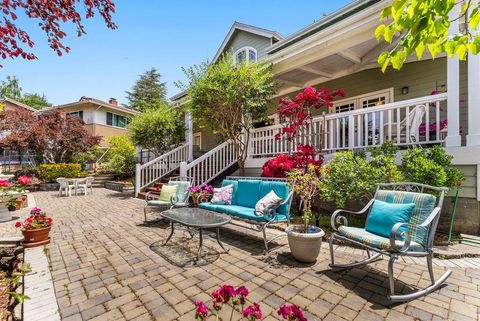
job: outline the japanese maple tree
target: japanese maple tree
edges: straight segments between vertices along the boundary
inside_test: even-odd
[[[12,149],[21,153],[30,151],[42,157],[44,162],[49,163],[64,163],[71,162],[74,155],[85,152],[90,148],[98,144],[101,138],[97,136],[93,136],[85,129],[83,120],[65,115],[62,111],[55,110],[38,114],[34,114],[29,111],[5,111],[0,114],[0,131],[4,131],[3,135],[0,139],[0,147]]]
[[[18,25],[17,15],[24,14],[29,18],[38,20],[38,25],[45,32],[50,47],[60,56],[64,53],[68,53],[71,49],[63,43],[67,33],[62,28],[62,23],[70,22],[75,25],[78,37],[86,33],[82,20],[83,16],[88,19],[98,14],[103,18],[108,28],[115,29],[116,25],[112,20],[112,15],[115,10],[115,6],[112,0],[50,0],[46,1],[34,0],[4,0],[0,2],[0,7],[2,18],[0,21],[0,56],[4,59],[21,57],[28,60],[36,59],[35,54],[30,51],[35,44],[28,33]]]

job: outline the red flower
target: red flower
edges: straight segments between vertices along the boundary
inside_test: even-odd
[[[27,175],[21,175],[20,177],[19,175],[17,182],[22,185],[25,185],[30,184],[31,180]]]
[[[21,228],[22,227],[22,223],[20,222],[16,222],[15,225],[16,228]]]
[[[47,217],[47,222],[50,226],[51,224],[53,220],[53,219],[49,217],[48,219]]]
[[[9,185],[9,181],[7,180],[0,180],[0,187],[8,187]]]
[[[26,222],[31,223],[33,222],[33,219],[29,217],[29,218],[26,219]]]

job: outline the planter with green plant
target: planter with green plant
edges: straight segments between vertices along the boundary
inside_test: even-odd
[[[309,223],[314,222],[314,216],[312,210],[312,204],[315,198],[319,193],[320,178],[319,175],[319,167],[310,164],[306,169],[299,169],[286,174],[290,187],[301,200],[303,216],[303,224],[298,226],[289,226],[286,230],[288,237],[289,247],[294,258],[299,261],[308,263],[315,262],[319,254],[322,242],[322,238],[325,234],[323,230]]]

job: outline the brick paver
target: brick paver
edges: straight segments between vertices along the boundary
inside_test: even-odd
[[[479,289],[480,266],[470,262],[468,267],[459,268],[456,263],[436,262],[436,275],[440,276],[446,267],[452,265],[454,272],[446,287],[426,297],[413,302],[389,306],[385,299],[388,287],[387,262],[383,260],[364,268],[335,272],[328,268],[329,254],[325,247],[314,265],[304,265],[292,260],[285,239],[278,240],[280,247],[267,256],[263,256],[260,234],[228,227],[222,230],[222,239],[230,251],[227,255],[221,252],[213,238],[205,237],[207,259],[197,266],[178,267],[180,261],[184,263],[183,251],[196,249],[197,239],[190,240],[186,232],[177,230],[170,247],[159,247],[170,231],[167,224],[143,224],[143,202],[103,189],[94,189],[94,195],[59,198],[55,192],[40,192],[34,194],[38,205],[53,215],[55,222],[52,231],[52,243],[48,246],[54,283],[60,314],[64,320],[193,320],[193,306],[190,301],[196,299],[209,300],[211,291],[222,284],[229,283],[236,286],[246,283],[251,290],[250,298],[260,301],[266,320],[277,320],[276,309],[284,302],[296,303],[303,308],[310,320],[478,320],[480,301]],[[398,288],[403,289],[428,283],[428,271],[418,260],[396,264],[395,271],[400,277]],[[362,252],[346,249],[339,252],[338,262],[346,262]]]

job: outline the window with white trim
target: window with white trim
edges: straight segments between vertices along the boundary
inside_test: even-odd
[[[67,115],[74,118],[78,118],[83,120],[83,111],[75,111],[77,112],[73,112],[67,113]]]
[[[394,101],[393,96],[393,87],[388,89],[369,93],[341,100],[335,101],[333,106],[330,110],[330,113],[338,113],[350,111],[356,109],[363,108],[367,108],[371,107],[380,106]]]
[[[240,64],[244,62],[248,63],[253,62],[257,62],[257,51],[255,48],[251,47],[243,47],[241,48],[235,52],[235,58],[237,63]]]
[[[115,114],[108,112],[106,114],[106,125],[122,128],[126,128],[126,127],[128,123],[128,118],[124,116]]]

